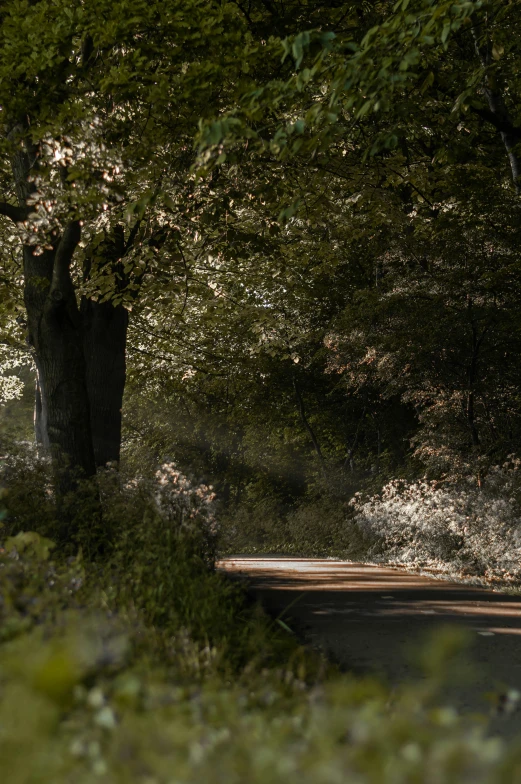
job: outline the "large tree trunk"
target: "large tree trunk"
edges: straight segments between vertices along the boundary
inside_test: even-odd
[[[80,220],[72,220],[60,234],[54,230],[46,240],[44,252],[29,245],[23,247],[24,297],[27,313],[29,343],[34,349],[38,377],[35,411],[35,433],[38,446],[51,453],[59,517],[63,524],[63,539],[74,542],[80,533],[82,543],[96,549],[101,543],[85,540],[83,529],[79,530],[86,515],[93,524],[100,521],[101,513],[98,494],[80,486],[81,479],[95,477],[97,466],[119,459],[121,428],[121,408],[125,377],[125,349],[128,315],[122,307],[113,307],[111,303],[99,304],[86,300],[79,309],[70,269],[81,235]],[[0,214],[18,223],[27,220],[31,212],[35,187],[31,177],[38,168],[38,148],[30,141],[25,121],[12,128],[10,135],[13,146],[12,164],[18,207],[6,202],[0,202]],[[116,232],[113,250],[118,259],[125,250],[122,227]],[[109,254],[108,263],[114,260]]]
[[[128,311],[120,305],[115,307],[109,302],[99,303],[83,298],[80,310],[82,319],[87,385],[90,407],[91,432],[96,465],[101,467],[110,462],[118,462],[120,457],[121,433],[121,410],[126,377],[126,359],[125,355],[128,321]]]
[[[64,229],[61,237],[54,233],[47,241],[53,245],[40,253],[30,246],[24,247],[24,297],[28,315],[29,341],[34,348],[38,377],[35,413],[35,436],[41,448],[50,450],[55,471],[58,498],[77,487],[77,478],[95,476],[97,466],[119,460],[121,433],[121,411],[125,377],[125,354],[128,314],[123,307],[84,299],[79,310],[70,271],[73,255],[80,239],[80,222],[75,220]],[[3,202],[0,212],[16,222],[26,220],[31,211],[31,203],[35,188],[31,176],[38,167],[38,148],[31,142],[24,122],[14,127],[10,135],[15,147],[12,163],[19,208]],[[126,252],[123,228],[118,225],[104,243],[103,254],[106,266],[112,268]],[[87,260],[84,271],[86,279],[90,275],[91,260]]]
[[[80,221],[74,220],[65,227],[61,236],[54,232],[47,240],[47,248],[42,251],[28,245],[23,247],[24,299],[27,312],[29,342],[35,351],[40,399],[39,424],[42,444],[48,444],[52,457],[58,501],[77,487],[78,479],[82,477],[92,477],[96,470],[90,427],[90,417],[80,316],[70,272],[70,266],[81,235]],[[25,121],[11,129],[10,138],[14,147],[12,166],[19,206],[3,213],[17,222],[27,219],[31,211],[31,201],[35,188],[31,178],[38,166],[38,149],[29,138]]]
[[[128,322],[128,311],[121,305],[114,306],[111,302],[98,302],[84,297],[81,302],[80,309],[82,319],[88,390],[91,415],[91,428],[96,465],[102,467],[111,462],[119,462],[121,441],[122,403],[126,377],[126,346]],[[125,287],[127,281],[124,275],[121,261],[127,250],[123,226],[117,224],[111,231],[105,234],[105,239],[96,247],[95,273],[108,274],[113,280],[118,291]],[[93,271],[93,260],[91,254],[87,254],[84,263],[84,280],[88,281]]]
[[[46,430],[55,472],[58,493],[62,496],[75,488],[79,477],[92,477],[95,473],[95,463],[91,435],[89,405],[80,317],[66,259],[76,245],[79,237],[79,227],[71,224],[55,249],[36,256],[30,247],[24,247],[24,298],[28,316],[29,340],[34,349],[37,359],[42,410],[46,415]]]

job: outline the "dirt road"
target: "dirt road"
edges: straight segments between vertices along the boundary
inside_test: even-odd
[[[386,568],[342,561],[271,556],[267,557],[237,556],[220,561],[219,567],[233,576],[247,579],[252,590],[270,613],[281,618],[309,643],[320,648],[345,668],[360,672],[378,672],[393,684],[418,675],[414,669],[412,652],[422,639],[448,625],[456,625],[468,630],[470,639],[469,650],[464,655],[460,680],[447,695],[460,711],[482,711],[487,714],[494,713],[489,693],[504,694],[513,689],[521,691],[521,598],[409,573],[397,568]],[[506,736],[521,733],[521,706],[510,713],[503,713],[492,720],[492,730]]]

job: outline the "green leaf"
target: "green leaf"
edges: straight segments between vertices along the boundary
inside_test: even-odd
[[[492,56],[496,61],[499,60],[504,52],[504,47],[495,43],[494,43],[492,47]]]
[[[15,536],[8,538],[5,543],[5,549],[8,554],[16,550],[19,554],[28,553],[34,556],[39,560],[44,561],[48,560],[51,550],[55,548],[55,543],[51,540],[44,537],[32,531],[21,532]]]

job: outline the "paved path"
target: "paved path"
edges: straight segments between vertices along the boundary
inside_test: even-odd
[[[443,627],[456,625],[468,630],[470,641],[469,650],[463,657],[457,681],[449,695],[460,710],[491,712],[490,692],[505,694],[511,689],[521,690],[521,598],[409,573],[397,568],[387,568],[342,561],[271,556],[265,557],[236,556],[221,561],[218,566],[233,576],[247,579],[252,590],[269,612],[282,618],[310,643],[321,648],[343,667],[360,672],[379,672],[393,684],[415,676],[413,651],[422,639]],[[521,708],[492,720],[493,730],[505,735],[521,732]]]

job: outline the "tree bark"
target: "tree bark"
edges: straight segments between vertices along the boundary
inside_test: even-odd
[[[96,465],[103,468],[108,463],[119,462],[120,456],[123,394],[126,380],[126,346],[128,322],[128,310],[121,305],[114,306],[110,301],[101,303],[83,297],[80,306],[83,329],[83,343],[87,377],[87,386],[90,404],[92,438]],[[121,291],[128,283],[121,262],[133,240],[132,232],[126,244],[123,227],[118,223],[97,248],[96,273],[105,272],[114,279],[117,291]],[[84,280],[87,281],[92,273],[93,259],[89,253],[84,262]]]
[[[126,376],[126,359],[125,352],[128,322],[128,311],[120,305],[115,307],[109,302],[99,303],[84,298],[81,303],[80,311],[82,319],[84,353],[86,365],[87,388],[90,406],[90,415],[92,439],[96,466],[102,467],[111,462],[119,462],[121,441],[122,405]]]
[[[47,403],[43,388],[42,374],[37,365],[37,375],[35,389],[35,398],[34,421],[35,438],[38,450],[44,454],[50,450],[50,446],[48,434],[48,424]]]
[[[58,500],[77,487],[79,478],[95,476],[97,467],[120,459],[121,411],[126,372],[125,357],[128,314],[124,307],[83,299],[79,308],[69,268],[81,236],[80,222],[74,219],[64,229],[61,236],[56,232],[47,237],[47,248],[42,253],[29,245],[23,247],[24,275],[24,298],[27,311],[28,339],[34,350],[38,377],[35,404],[35,437],[40,448],[51,453]],[[35,187],[30,176],[38,169],[38,147],[30,141],[25,122],[12,127],[9,137],[13,144],[12,166],[18,206],[0,201],[0,214],[16,222],[28,219]],[[102,248],[102,262],[122,286],[125,282],[115,267],[126,251],[123,227],[117,226]],[[87,259],[83,275],[88,279],[92,260]]]

